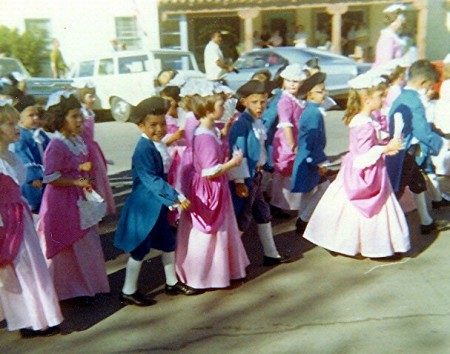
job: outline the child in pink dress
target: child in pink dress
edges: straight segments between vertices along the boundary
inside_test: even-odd
[[[388,257],[394,254],[407,252],[410,247],[408,226],[403,212],[394,194],[385,166],[384,155],[395,155],[402,147],[401,139],[393,138],[385,145],[380,145],[381,140],[379,124],[371,117],[371,112],[381,108],[385,87],[382,78],[366,73],[349,82],[351,88],[344,122],[350,127],[350,141],[349,152],[344,159],[336,179],[329,187],[318,204],[308,224],[303,237],[308,240],[331,251],[351,256],[360,255],[367,257]]]
[[[82,132],[81,136],[88,150],[88,159],[92,164],[92,169],[88,172],[88,176],[91,180],[97,193],[105,200],[107,208],[106,214],[113,214],[116,212],[116,208],[111,187],[109,181],[107,173],[107,163],[99,144],[94,140],[95,118],[95,114],[92,108],[95,101],[95,87],[85,87],[79,89],[79,98],[82,106],[81,111],[84,118]]]
[[[55,94],[56,102],[48,107],[44,117],[47,124],[47,129],[55,132],[45,152],[44,159],[44,181],[47,185],[44,194],[37,224],[38,232],[59,299],[79,298],[83,302],[91,303],[95,294],[110,292],[103,253],[98,232],[97,222],[104,216],[96,209],[87,209],[86,195],[91,191],[92,185],[85,171],[89,171],[92,165],[87,159],[88,151],[80,136],[83,123],[79,102],[74,95],[64,92]]]
[[[215,125],[216,121],[221,119],[224,112],[224,95],[214,93],[214,87],[212,83],[205,80],[203,86],[203,95],[195,95],[191,97],[190,103],[195,116],[199,118],[200,124],[194,131],[192,151],[193,164],[187,177],[187,196],[191,202],[191,207],[187,212],[182,213],[178,230],[176,256],[176,269],[181,280],[191,286],[198,289],[213,288],[224,288],[230,286],[230,280],[244,278],[249,261],[241,239],[234,212],[227,178],[225,172],[238,165],[242,162],[242,153],[238,152],[228,161],[226,161],[227,152],[220,138],[220,131]]]
[[[26,169],[19,157],[8,150],[8,145],[19,140],[18,113],[11,105],[0,106],[0,320],[6,318],[8,330],[12,331],[20,329],[22,337],[48,336],[59,333],[59,325],[63,319],[54,287],[42,253],[34,226],[31,212],[26,201],[22,196],[20,186],[26,180]]]
[[[282,71],[280,75],[283,79],[283,92],[277,106],[279,122],[273,140],[273,147],[272,158],[274,169],[272,180],[271,205],[284,210],[298,210],[298,207],[301,203],[301,194],[297,193],[291,192],[291,179],[297,146],[299,126],[299,119],[305,107],[305,103],[297,97],[298,93],[303,82],[307,77],[306,73],[299,64],[293,64],[288,66]]]

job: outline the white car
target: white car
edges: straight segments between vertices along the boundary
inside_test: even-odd
[[[197,77],[204,77],[204,73],[200,71],[193,53],[185,51],[166,49],[145,51],[119,51],[80,60],[75,64],[69,75],[75,82],[79,81],[90,82],[95,86],[97,99],[94,109],[111,109],[112,117],[118,121],[126,121],[130,113],[131,105],[135,105],[142,100],[155,94],[154,80],[161,70],[176,70],[186,78]]]

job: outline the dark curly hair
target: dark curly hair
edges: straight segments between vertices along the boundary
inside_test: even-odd
[[[81,108],[81,104],[73,93],[67,98],[61,95],[61,99],[59,103],[51,106],[45,111],[44,116],[44,130],[51,132],[60,131],[64,125],[65,119],[70,110],[77,109]]]

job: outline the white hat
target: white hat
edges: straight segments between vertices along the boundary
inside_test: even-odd
[[[380,84],[386,81],[386,79],[380,76],[377,72],[371,70],[367,72],[356,77],[348,82],[350,88],[357,90],[360,89],[366,89],[378,86]]]
[[[406,5],[402,4],[391,4],[383,10],[383,13],[392,13],[398,11],[405,11],[406,9]]]
[[[307,77],[307,75],[300,64],[289,64],[280,74],[280,76],[284,79],[286,79],[292,81],[304,81]]]
[[[450,53],[448,54],[447,54],[443,61],[444,64],[450,64]]]
[[[48,98],[47,102],[45,106],[45,110],[48,110],[49,108],[50,107],[56,105],[60,103],[62,98],[63,97],[67,99],[68,98],[72,95],[74,95],[74,91],[66,90],[59,90],[54,92],[48,97]]]

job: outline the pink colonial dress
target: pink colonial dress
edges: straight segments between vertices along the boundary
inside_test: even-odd
[[[10,153],[14,160],[12,165],[0,158],[0,320],[6,319],[9,331],[25,328],[31,328],[35,330],[40,330],[55,326],[62,322],[63,318],[61,314],[57,296],[39,243],[39,239],[35,230],[31,212],[26,201],[21,195],[20,184],[24,182],[26,177],[26,169],[18,157]]]
[[[272,157],[274,168],[272,178],[271,205],[286,210],[298,210],[301,202],[302,193],[295,193],[291,192],[291,177],[295,158],[295,154],[292,150],[288,143],[283,130],[284,127],[290,127],[293,132],[294,141],[296,144],[298,140],[299,124],[299,119],[305,107],[304,102],[299,100],[294,96],[284,90],[277,106],[279,122],[273,140],[273,150]]]
[[[105,267],[105,263],[97,225],[99,217],[85,209],[86,198],[82,187],[74,186],[55,186],[50,183],[61,177],[76,179],[86,177],[79,169],[79,165],[87,161],[87,150],[81,138],[77,137],[69,140],[57,131],[53,136],[45,152],[44,159],[45,172],[44,177],[44,182],[48,183],[45,190],[39,215],[37,225],[38,232],[43,250],[60,300],[83,296],[92,296],[98,293],[106,293],[110,290]]]
[[[393,59],[397,59],[402,57],[403,55],[404,48],[406,44],[404,40],[399,37],[398,34],[388,27],[380,31],[380,35],[376,44],[375,57],[375,61],[372,67],[376,67]]]
[[[226,157],[222,143],[218,137],[218,130],[201,127],[196,129],[193,141],[193,165],[189,173],[187,197],[192,203],[188,211],[182,212],[177,237],[176,262],[176,268],[179,279],[192,287],[200,289],[211,288],[224,288],[230,286],[230,280],[243,278],[247,275],[245,269],[250,263],[242,243],[233,208],[228,182],[226,174],[209,180],[207,176],[213,175],[219,171]]]
[[[360,255],[374,258],[391,256],[395,253],[404,253],[410,249],[409,231],[403,211],[394,194],[386,171],[383,152],[384,146],[378,145],[381,138],[379,131],[379,125],[369,115],[357,114],[350,123],[350,141],[349,152],[344,159],[336,179],[329,187],[318,204],[308,224],[303,237],[311,242],[329,250],[351,256]]]
[[[105,200],[107,207],[106,214],[113,214],[116,212],[116,208],[111,187],[110,184],[107,173],[107,163],[99,144],[94,139],[95,115],[93,111],[84,107],[81,110],[84,118],[83,127],[82,138],[88,150],[88,159],[86,160],[92,162],[92,169],[88,173],[88,177],[92,179],[96,192]]]

